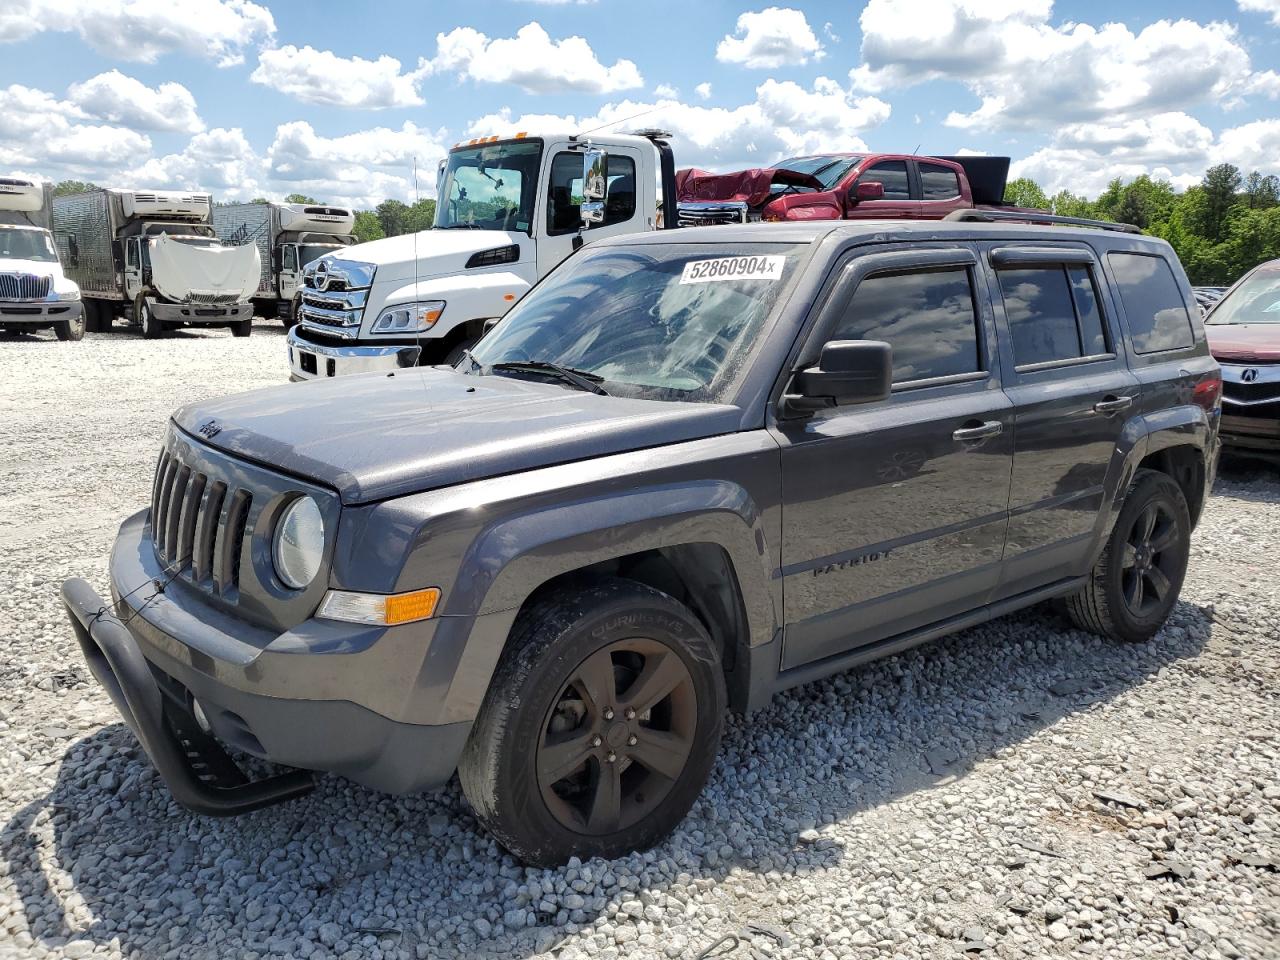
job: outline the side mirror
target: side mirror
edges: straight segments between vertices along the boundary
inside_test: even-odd
[[[500,317],[495,317],[484,320],[481,337],[485,336],[498,325],[502,318]]]
[[[850,194],[850,201],[855,204],[863,201],[874,200],[880,200],[884,198],[884,184],[879,181],[868,181],[856,183]]]
[[[580,206],[580,213],[584,226],[602,223],[605,217],[605,202],[607,198],[607,170],[608,156],[606,151],[589,147],[584,154],[583,193],[583,201]]]
[[[892,347],[884,341],[832,341],[823,346],[818,366],[796,371],[793,375],[788,393],[783,396],[784,405],[791,414],[803,414],[833,406],[866,403],[885,399],[890,395],[892,380]]]

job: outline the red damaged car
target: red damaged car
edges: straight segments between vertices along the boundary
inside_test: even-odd
[[[1211,350],[1221,367],[1223,384],[1221,431],[1223,443],[1238,450],[1280,461],[1280,259],[1257,266],[1236,283],[1209,312],[1204,321]]]

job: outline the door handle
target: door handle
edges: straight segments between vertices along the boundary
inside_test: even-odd
[[[1108,397],[1096,403],[1093,408],[1095,412],[1106,415],[1108,415],[1128,409],[1133,404],[1133,398],[1128,396],[1108,396]]]
[[[999,421],[967,421],[968,425],[961,427],[953,432],[953,439],[960,442],[976,442],[996,436],[1003,432],[1003,424]]]

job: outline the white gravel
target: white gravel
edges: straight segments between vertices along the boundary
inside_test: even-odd
[[[176,806],[84,667],[56,595],[62,578],[83,574],[105,592],[107,552],[118,522],[143,504],[166,417],[179,402],[284,380],[281,328],[262,323],[247,341],[221,331],[150,342],[125,333],[90,335],[80,344],[0,336],[0,941],[0,958],[507,957],[694,957],[718,938],[760,923],[788,940],[759,932],[723,949],[729,958],[955,957],[959,956],[1280,957],[1280,478],[1274,470],[1228,466],[1197,535],[1190,578],[1172,623],[1148,646],[1116,646],[1073,630],[1044,610],[1006,619],[791,693],[748,721],[732,720],[712,783],[674,838],[646,855],[537,871],[518,866],[477,829],[456,786],[436,796],[390,799],[329,776],[309,799],[230,821],[199,820]]]

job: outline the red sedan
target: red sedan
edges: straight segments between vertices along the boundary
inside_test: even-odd
[[[1244,452],[1280,459],[1280,259],[1256,267],[1235,284],[1211,310],[1204,320],[1212,353],[1221,365],[1223,384],[1221,434],[1224,444]]]

